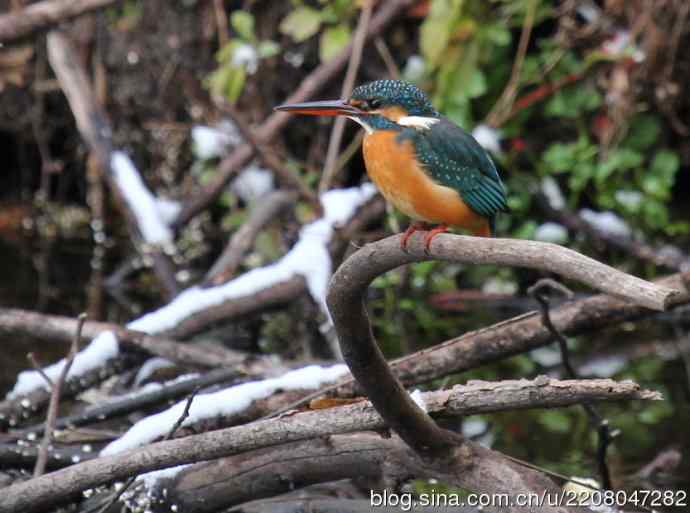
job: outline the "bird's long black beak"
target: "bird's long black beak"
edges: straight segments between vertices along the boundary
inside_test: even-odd
[[[327,101],[318,101],[301,103],[287,104],[276,106],[275,110],[298,114],[326,116],[350,116],[363,114],[363,111],[341,100],[331,100]]]

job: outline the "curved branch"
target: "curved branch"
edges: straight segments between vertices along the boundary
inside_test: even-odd
[[[458,442],[457,436],[438,427],[425,412],[413,402],[387,364],[374,339],[364,304],[365,295],[370,283],[379,275],[405,264],[433,259],[475,264],[491,264],[524,267],[557,273],[563,277],[579,281],[592,287],[652,309],[665,310],[682,293],[634,277],[564,247],[553,244],[513,239],[497,239],[441,234],[434,238],[429,254],[425,253],[420,237],[414,237],[407,246],[408,252],[401,251],[399,235],[367,245],[344,262],[332,278],[327,301],[340,342],[342,353],[351,371],[383,418],[409,445],[419,452],[441,455]]]

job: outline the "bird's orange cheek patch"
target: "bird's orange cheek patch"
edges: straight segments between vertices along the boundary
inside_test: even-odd
[[[407,111],[403,108],[399,106],[390,106],[379,110],[378,113],[383,116],[392,121],[397,123],[400,118],[408,116]]]

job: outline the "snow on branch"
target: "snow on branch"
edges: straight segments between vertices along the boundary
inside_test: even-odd
[[[291,371],[279,377],[239,384],[217,392],[196,396],[181,427],[191,425],[206,419],[237,414],[248,408],[253,401],[265,398],[280,390],[310,390],[335,381],[349,372],[344,363],[327,367],[313,365]],[[113,455],[151,442],[165,435],[180,416],[186,405],[186,399],[155,415],[144,418],[132,426],[123,436],[109,444],[101,452],[102,456]]]
[[[138,227],[145,243],[162,245],[173,242],[173,232],[164,220],[158,199],[148,189],[131,159],[123,151],[113,151],[110,163],[114,181],[135,217]],[[167,201],[164,205],[171,205]]]
[[[0,496],[0,513],[15,511],[27,513],[44,510],[83,490],[145,472],[252,451],[257,449],[335,434],[384,429],[387,425],[368,401],[331,408],[302,412],[282,418],[270,419],[152,444],[144,447],[83,462],[28,481],[21,482],[5,488]],[[633,382],[616,382],[608,379],[560,381],[544,377],[529,381],[524,380],[495,383],[473,382],[465,386],[456,385],[452,389],[421,394],[424,403],[431,414],[456,416],[515,408],[525,408],[565,406],[585,401],[642,399],[659,400],[659,393],[643,390]],[[539,486],[540,481],[525,482],[532,470],[518,466],[486,449],[472,447],[470,451],[458,456],[472,459],[473,466],[466,460],[460,462],[458,467],[448,467],[446,460],[425,460],[424,464],[439,472],[444,469],[453,475],[454,484],[480,490],[496,490],[493,480],[504,470],[513,480],[509,492],[532,490]],[[299,376],[286,384],[294,386],[307,383]]]
[[[214,287],[190,287],[181,293],[170,303],[127,324],[128,329],[144,332],[151,335],[159,334],[175,327],[188,317],[229,300],[250,296],[297,276],[304,277],[308,289],[314,300],[325,311],[325,299],[328,283],[332,273],[332,264],[328,247],[336,227],[346,223],[356,213],[357,209],[374,196],[376,191],[372,184],[366,183],[359,187],[328,191],[320,197],[324,213],[323,217],[304,226],[301,230],[299,240],[287,254],[273,264],[252,270],[224,284]],[[80,376],[83,372],[96,368],[119,353],[116,336],[111,332],[104,332],[94,339],[88,347],[78,354],[68,377]],[[45,382],[37,371],[24,371],[8,397],[14,397],[44,386]],[[59,374],[59,362],[51,373]]]

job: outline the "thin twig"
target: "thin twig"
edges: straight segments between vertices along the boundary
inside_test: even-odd
[[[51,395],[46,421],[46,426],[43,438],[38,452],[36,464],[34,470],[34,478],[42,475],[45,471],[48,458],[49,447],[53,437],[55,424],[57,417],[61,390],[78,351],[82,328],[87,317],[85,313],[79,314],[77,327],[73,338],[69,352],[58,379],[53,385]]]
[[[189,396],[186,402],[185,407],[182,413],[165,437],[164,436],[163,441],[170,440],[188,417],[190,408],[193,400],[201,389],[201,387],[197,387]],[[134,475],[127,480],[123,486],[112,495],[98,511],[98,513],[105,513],[111,506],[117,502],[120,498],[132,485],[135,481],[138,475]],[[96,508],[93,508],[89,511],[92,511]]]
[[[487,124],[494,127],[500,126],[510,113],[519,86],[520,76],[534,22],[537,0],[530,0],[527,5],[527,9],[519,42],[516,57],[514,61],[509,81],[501,96],[486,119]]]
[[[32,366],[46,382],[49,388],[53,388],[54,384],[51,378],[46,374],[41,365],[38,361],[33,352],[29,352],[27,355],[27,359],[31,362]]]
[[[228,281],[235,273],[242,262],[247,252],[253,245],[256,238],[265,225],[276,218],[283,210],[294,203],[297,197],[297,193],[279,190],[270,193],[263,197],[261,201],[254,205],[250,213],[249,217],[233,235],[226,247],[206,275],[203,282],[204,286],[217,286]]]
[[[352,50],[341,93],[341,98],[348,98],[352,92],[360,65],[363,48],[366,38],[371,17],[373,0],[364,0],[364,2],[354,37]],[[337,117],[334,123],[329,142],[324,170],[319,186],[319,192],[322,193],[329,189],[335,175],[337,158],[341,143],[345,125],[347,120],[343,117]]]
[[[388,46],[383,38],[378,36],[373,40],[378,53],[385,65],[388,75],[393,79],[399,79],[401,75],[400,71]]]
[[[574,379],[578,379],[578,375],[570,361],[567,341],[563,335],[556,329],[551,320],[548,290],[557,291],[569,299],[574,296],[573,292],[563,285],[549,278],[540,280],[526,291],[537,301],[540,307],[542,322],[559,344],[562,362],[568,376]],[[598,436],[597,453],[597,462],[602,482],[602,487],[606,490],[612,489],[610,474],[606,458],[608,448],[613,438],[618,435],[618,430],[612,432],[609,425],[609,421],[601,416],[593,405],[583,401],[582,405],[592,425],[596,427]]]
[[[233,120],[244,141],[251,145],[261,161],[269,168],[286,184],[296,188],[296,189],[305,200],[320,207],[320,204],[316,195],[298,174],[284,164],[281,158],[274,153],[267,143],[257,137],[242,114],[237,110],[235,106],[221,98],[216,97],[213,102]]]

